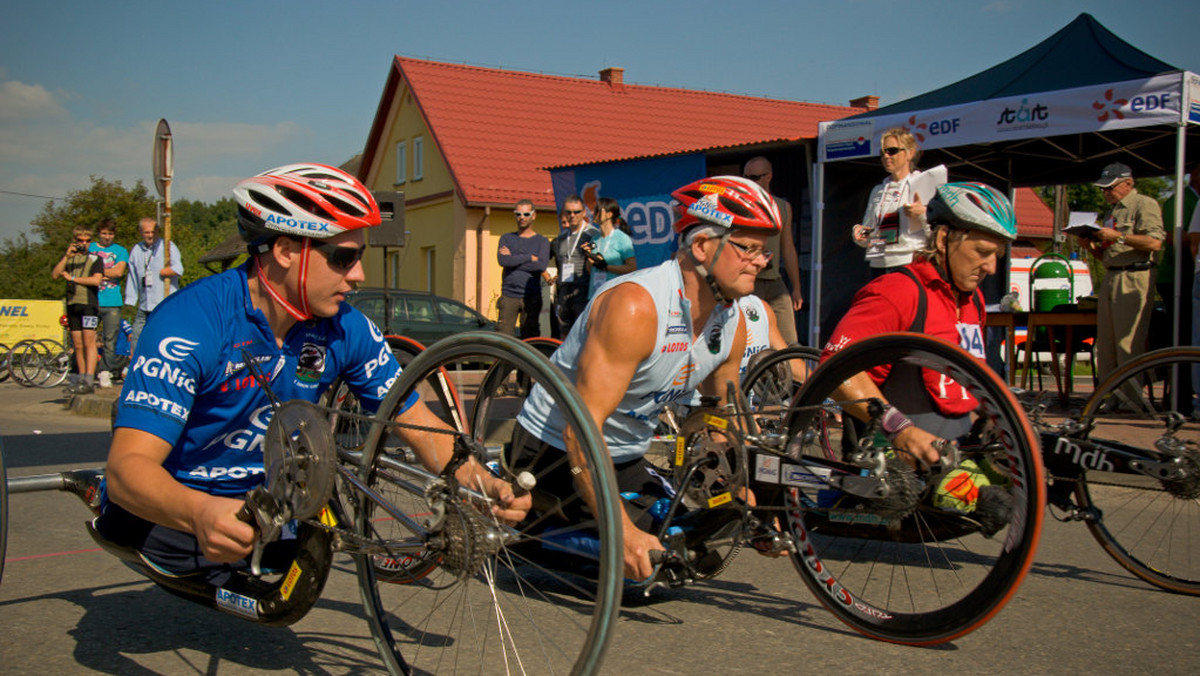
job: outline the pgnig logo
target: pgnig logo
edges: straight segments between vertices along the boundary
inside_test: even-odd
[[[162,357],[170,361],[179,362],[186,358],[200,343],[177,337],[168,337],[161,341],[158,348]]]

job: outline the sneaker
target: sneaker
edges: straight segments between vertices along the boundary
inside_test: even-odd
[[[93,385],[85,381],[81,380],[80,381],[66,389],[66,394],[76,396],[94,394],[94,389]]]
[[[1009,482],[1006,476],[997,475],[1004,481],[1004,485],[994,485],[989,476],[973,459],[967,459],[944,476],[934,492],[933,505],[944,510],[968,515],[979,524],[981,533],[986,537],[992,537],[1008,524],[1012,513],[1012,496],[1004,486]]]
[[[100,371],[97,375],[97,380],[99,388],[111,388],[113,385],[111,372],[104,370],[106,371]]]

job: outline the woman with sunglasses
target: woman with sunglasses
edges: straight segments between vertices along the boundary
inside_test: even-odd
[[[928,226],[925,220],[925,207],[920,196],[913,189],[914,181],[923,173],[915,169],[921,153],[912,134],[902,127],[884,131],[881,140],[881,162],[888,176],[872,190],[862,222],[853,226],[852,239],[859,246],[867,249],[866,259],[870,266],[872,279],[886,273],[895,271],[912,262],[914,253],[921,250],[928,236]],[[932,195],[924,196],[927,201]]]
[[[342,301],[363,278],[364,229],[381,224],[379,207],[370,192],[355,178],[337,168],[295,163],[240,181],[233,191],[238,207],[238,226],[251,257],[243,266],[202,279],[167,297],[151,314],[135,350],[116,413],[97,532],[118,545],[137,549],[148,562],[173,575],[194,575],[218,587],[249,565],[247,558],[257,537],[254,527],[237,518],[247,492],[264,482],[263,439],[274,410],[267,388],[280,400],[317,401],[336,379],[343,379],[368,412],[379,407],[400,369],[381,331],[357,309]],[[514,496],[512,487],[471,459],[457,473],[463,485],[479,485],[496,500],[493,511],[499,519],[514,522],[524,517],[530,498]],[[439,472],[453,455],[452,435],[411,432],[396,430],[429,470]],[[422,427],[444,427],[441,422],[415,394],[395,419]],[[296,540],[274,542],[266,549],[286,556]]]
[[[600,236],[584,245],[592,268],[589,298],[595,295],[597,289],[613,277],[634,271],[638,268],[632,240],[626,232],[626,226],[617,200],[602,196],[597,202],[595,213],[596,225],[600,230]]]

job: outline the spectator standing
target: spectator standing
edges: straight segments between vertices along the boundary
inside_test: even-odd
[[[782,217],[782,229],[768,240],[767,249],[772,255],[773,261],[780,261],[780,265],[770,264],[758,273],[754,294],[766,302],[776,317],[776,324],[780,333],[788,344],[797,343],[797,333],[795,325],[795,313],[803,307],[803,299],[801,287],[797,252],[793,241],[792,222],[793,217],[791,205],[787,200],[772,194],[772,198]],[[773,174],[772,164],[764,157],[755,157],[748,161],[743,168],[743,176],[756,183],[769,193]],[[781,276],[782,271],[791,283],[790,293]]]
[[[558,317],[561,336],[566,337],[587,304],[590,287],[590,266],[584,248],[599,234],[598,230],[587,221],[584,203],[580,195],[571,195],[564,200],[564,213],[567,218],[567,226],[551,244],[551,258],[556,261],[557,273],[555,288],[555,312]]]
[[[600,197],[597,202],[595,217],[600,235],[585,248],[591,265],[591,288],[589,292],[589,298],[610,278],[635,271],[638,267],[632,240],[625,230],[626,226],[617,201],[607,197]]]
[[[97,360],[96,331],[99,320],[97,290],[101,283],[103,264],[100,258],[88,252],[93,230],[85,226],[76,226],[73,230],[72,240],[65,253],[52,270],[52,279],[64,279],[67,283],[65,296],[69,332],[72,340],[78,375],[66,388],[67,394],[89,394],[94,390],[93,377]]]
[[[497,258],[502,268],[502,291],[498,304],[500,331],[517,337],[516,326],[519,317],[521,339],[538,336],[541,332],[539,318],[542,307],[542,276],[547,267],[550,253],[550,242],[531,227],[536,219],[536,211],[531,200],[523,199],[517,202],[514,212],[517,231],[500,236]]]
[[[1187,231],[1193,266],[1192,301],[1191,306],[1191,345],[1200,347],[1200,275],[1195,275],[1195,270],[1200,269],[1200,208],[1196,208],[1200,201],[1200,161],[1190,167],[1189,185],[1184,194],[1183,222],[1189,224]],[[1193,366],[1192,379],[1193,396],[1200,393],[1200,365]],[[1200,400],[1193,398],[1192,420],[1200,419]]]
[[[121,324],[121,309],[124,304],[122,295],[121,280],[126,273],[129,256],[127,249],[119,244],[115,243],[116,231],[116,221],[109,218],[101,221],[97,229],[97,240],[91,243],[89,251],[101,259],[103,266],[102,277],[98,291],[99,313],[102,330],[102,342],[105,352],[98,365],[99,379],[101,387],[111,387],[111,376],[120,377],[120,365],[116,351],[116,346]],[[109,378],[104,377],[104,373],[109,373]]]
[[[867,249],[866,259],[870,266],[871,279],[896,270],[912,262],[914,254],[922,249],[927,239],[929,230],[925,216],[925,206],[913,188],[914,181],[923,173],[915,169],[921,153],[914,137],[906,129],[896,128],[885,131],[881,139],[881,162],[888,176],[872,190],[862,222],[852,227],[852,239],[859,246]]]
[[[1153,300],[1154,254],[1160,250],[1165,236],[1160,206],[1154,199],[1137,193],[1130,167],[1121,163],[1112,163],[1105,167],[1100,177],[1094,184],[1102,189],[1104,198],[1111,207],[1104,217],[1102,225],[1086,242],[1087,247],[1104,265],[1106,272],[1098,293],[1096,352],[1097,374],[1101,382],[1121,365],[1145,351]],[[1134,392],[1123,393],[1125,405],[1134,405]]]
[[[183,276],[184,269],[179,249],[173,243],[169,246],[171,265],[165,265],[163,240],[159,236],[157,221],[152,218],[143,218],[139,223],[139,233],[141,240],[130,250],[125,288],[125,304],[137,308],[132,330],[131,343],[134,347],[149,314],[165,298],[165,281]]]

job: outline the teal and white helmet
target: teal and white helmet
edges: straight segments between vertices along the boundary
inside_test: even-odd
[[[939,186],[935,196],[927,205],[926,220],[930,226],[942,224],[958,229],[982,231],[1008,241],[1014,241],[1017,236],[1015,213],[1009,199],[995,189],[985,184],[976,182],[950,183]]]

